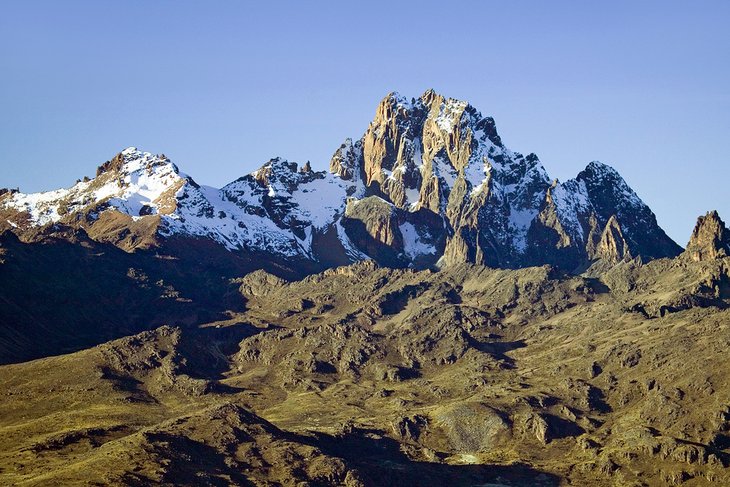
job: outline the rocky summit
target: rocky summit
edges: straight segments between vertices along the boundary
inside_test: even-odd
[[[513,152],[504,145],[493,121],[468,104],[428,91],[416,99],[388,94],[361,139],[344,141],[335,151],[326,172],[276,158],[220,189],[201,185],[166,157],[128,147],[70,188],[32,194],[0,189],[0,483],[4,485],[479,486],[640,485],[730,485],[730,383],[726,357],[730,339],[730,232],[716,211],[700,217],[685,250],[667,237],[651,211],[613,168],[594,161],[569,181],[551,180],[536,155]]]
[[[730,233],[722,220],[716,211],[712,211],[704,216],[699,217],[685,252],[689,257],[697,261],[710,260],[720,257],[730,255]]]

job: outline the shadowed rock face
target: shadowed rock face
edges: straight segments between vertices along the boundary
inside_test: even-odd
[[[291,261],[308,261],[302,266],[321,270],[334,264],[372,258],[384,264],[419,268],[471,263],[507,268],[552,264],[572,272],[598,258],[615,263],[627,257],[647,260],[675,256],[682,250],[660,229],[652,212],[613,168],[593,161],[573,180],[552,183],[536,154],[523,155],[506,147],[498,134],[495,121],[466,102],[445,97],[430,90],[411,100],[392,92],[382,100],[364,135],[357,141],[347,139],[334,153],[327,173],[275,157],[256,171],[219,189],[202,186],[183,173],[164,155],[155,155],[128,148],[98,168],[96,178],[80,181],[72,188],[30,195],[8,190],[0,193],[0,231],[10,230],[26,241],[38,241],[59,225],[83,230],[95,241],[110,243],[130,252],[158,248],[168,238],[206,239],[233,253],[253,253]]]
[[[730,255],[730,233],[725,224],[716,211],[711,211],[704,216],[700,216],[694,228],[689,242],[684,253],[690,258],[697,261],[711,260]]]

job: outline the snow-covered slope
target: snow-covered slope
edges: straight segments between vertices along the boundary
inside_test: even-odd
[[[314,172],[309,169],[298,171],[296,165],[279,159],[274,159],[255,172],[220,189],[199,185],[166,158],[129,147],[100,167],[95,178],[80,182],[68,189],[32,194],[7,192],[0,201],[0,208],[17,213],[6,218],[6,224],[15,229],[78,221],[78,214],[84,214],[83,226],[93,227],[102,212],[114,212],[127,216],[133,222],[158,217],[157,232],[164,237],[179,235],[212,239],[230,250],[260,250],[283,256],[311,256],[312,233],[328,227],[343,210],[346,185],[340,178],[324,172]]]
[[[136,218],[143,214],[169,213],[168,202],[176,190],[185,184],[186,177],[179,173],[177,167],[162,156],[155,156],[149,153],[142,153],[133,148],[127,148],[114,159],[100,168],[97,178],[77,182],[72,188],[32,194],[10,193],[3,202],[4,207],[29,215],[28,223],[35,225],[44,225],[61,221],[66,215],[79,211],[91,205],[104,204]]]
[[[506,267],[552,263],[572,268],[603,255],[602,238],[619,238],[626,251],[616,258],[637,257],[651,258],[675,255],[681,250],[658,226],[654,215],[613,168],[593,161],[574,180],[553,183],[537,156],[517,153],[504,146],[493,121],[465,102],[444,97],[430,90],[416,99],[391,93],[382,100],[371,123],[360,140],[347,139],[334,153],[328,173],[277,158],[220,189],[199,185],[165,157],[128,148],[100,167],[96,176],[66,189],[34,194],[0,191],[0,230],[9,229],[18,234],[53,224],[84,228],[94,238],[115,243],[123,241],[126,249],[151,244],[150,235],[160,239],[180,236],[212,240],[232,251],[266,253],[283,258],[332,263],[371,257],[389,264],[418,266],[470,262]]]

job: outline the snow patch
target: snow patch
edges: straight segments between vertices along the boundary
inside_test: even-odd
[[[401,234],[403,238],[404,252],[409,258],[413,259],[422,255],[432,255],[436,253],[436,248],[432,245],[424,241],[423,237],[418,232],[415,226],[409,222],[405,222],[399,226]]]
[[[591,206],[586,187],[584,182],[571,179],[552,188],[551,193],[552,199],[556,209],[557,214],[561,224],[567,233],[581,242],[584,240],[583,231],[580,223],[579,216],[588,214],[591,210]]]
[[[452,132],[456,123],[459,119],[467,104],[466,102],[453,99],[447,99],[441,106],[438,116],[435,118],[435,122],[441,130],[448,133]]]
[[[527,233],[532,222],[538,214],[538,210],[534,208],[521,209],[510,208],[509,225],[512,231],[514,232],[512,241],[515,248],[514,249],[523,254],[527,247]]]
[[[331,223],[339,213],[343,211],[346,198],[346,186],[342,179],[329,175],[321,179],[316,179],[309,183],[304,184],[293,193],[291,199],[295,206],[294,212],[304,220],[310,221],[315,228],[323,228]]]

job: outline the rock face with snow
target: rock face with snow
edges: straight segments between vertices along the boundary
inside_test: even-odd
[[[562,183],[550,180],[537,155],[513,152],[503,144],[492,118],[483,116],[468,103],[441,96],[430,89],[417,99],[407,99],[394,93],[383,98],[371,123],[359,141],[346,140],[332,156],[329,173],[275,158],[256,171],[219,189],[199,185],[166,158],[128,148],[100,167],[95,178],[78,182],[73,188],[35,194],[0,191],[0,231],[10,230],[28,241],[58,226],[82,229],[93,239],[131,250],[153,248],[171,237],[200,239],[218,244],[233,253],[255,253],[325,267],[371,258],[387,265],[421,267],[469,262],[499,267],[520,267],[550,263],[572,271],[598,258],[612,262],[639,257],[646,260],[676,255],[682,250],[658,227],[655,216],[613,168],[593,161],[576,178]]]
[[[614,262],[639,257],[646,261],[663,257],[672,257],[681,253],[681,248],[667,236],[657,223],[655,215],[641,200],[614,169],[594,160],[577,177],[563,183],[555,182],[548,190],[539,215],[531,225],[529,239],[533,263],[549,263],[568,267],[599,258]]]
[[[366,196],[378,196],[393,207],[394,219],[400,222],[396,232],[413,234],[406,241],[414,243],[402,253],[405,260],[411,260],[416,256],[443,264],[473,262],[499,266],[520,266],[527,245],[526,236],[531,221],[537,214],[549,182],[546,172],[535,155],[523,156],[506,148],[497,133],[493,119],[483,116],[467,103],[443,97],[429,90],[418,99],[409,100],[392,93],[380,103],[374,119],[358,144],[347,141],[333,159],[331,166],[337,173],[344,173],[361,186],[359,192]]]
[[[561,183],[551,181],[536,154],[523,155],[512,151],[503,144],[492,118],[483,116],[467,103],[441,96],[429,90],[419,98],[409,100],[392,93],[380,103],[374,119],[361,139],[354,143],[348,139],[335,154],[331,162],[331,171],[352,183],[354,197],[377,197],[390,206],[388,231],[378,233],[381,244],[390,246],[389,242],[418,242],[401,254],[407,263],[417,256],[424,262],[447,264],[470,262],[502,267],[519,267],[551,263],[571,270],[599,257],[615,262],[628,258],[640,257],[646,260],[677,255],[682,250],[658,226],[655,216],[614,169],[594,161],[574,179]],[[411,237],[398,238],[398,231]],[[345,212],[344,221],[352,216]]]
[[[61,225],[84,229],[92,238],[113,243],[127,250],[152,247],[165,237],[178,236],[209,239],[232,251],[262,251],[284,257],[312,257],[312,244],[314,235],[329,226],[344,208],[345,186],[340,179],[325,172],[315,172],[280,159],[273,159],[258,170],[219,189],[200,185],[183,173],[164,156],[157,156],[130,147],[99,167],[95,179],[79,182],[73,188],[38,194],[6,193],[0,197],[0,204],[5,217],[0,225],[26,235],[35,228],[51,225]]]

